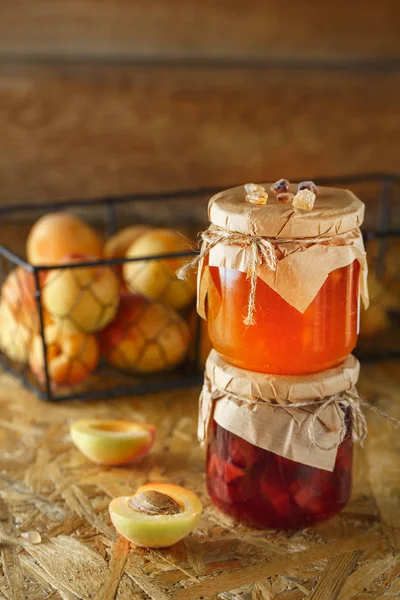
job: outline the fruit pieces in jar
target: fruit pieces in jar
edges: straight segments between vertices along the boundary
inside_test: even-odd
[[[289,529],[305,527],[336,514],[346,505],[350,494],[351,478],[352,440],[349,434],[339,447],[334,471],[330,472],[301,464],[256,447],[239,437],[225,430],[214,422],[207,457],[207,486],[212,500],[217,507],[237,520],[254,526]],[[234,457],[240,461],[242,466],[238,467],[233,461]]]

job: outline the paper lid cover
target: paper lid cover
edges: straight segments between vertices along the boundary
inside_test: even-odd
[[[242,369],[229,364],[213,349],[209,354],[206,364],[206,374],[212,385],[216,385],[220,389],[233,394],[250,398],[257,398],[267,401],[275,401],[280,404],[292,403],[318,400],[350,390],[356,385],[359,375],[360,365],[357,359],[352,355],[347,356],[345,360],[336,367],[318,373],[303,375],[277,375],[263,374]]]
[[[313,210],[309,211],[293,208],[291,203],[287,204],[279,202],[274,194],[270,191],[271,183],[262,183],[268,194],[268,202],[264,205],[258,205],[247,202],[245,198],[246,194],[244,186],[239,186],[219,192],[210,199],[208,207],[208,212],[211,223],[226,230],[243,234],[276,238],[304,239],[320,236],[333,236],[351,231],[362,225],[365,206],[350,190],[328,187],[320,187]],[[290,188],[292,193],[297,193],[297,184],[291,184]]]

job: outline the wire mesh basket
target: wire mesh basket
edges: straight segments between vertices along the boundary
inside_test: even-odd
[[[206,328],[196,314],[193,282],[179,282],[179,291],[174,274],[177,267],[197,253],[184,239],[194,239],[207,225],[207,202],[214,189],[195,190],[39,204],[28,203],[0,208],[0,239],[5,242],[0,248],[0,360],[5,369],[9,370],[42,399],[51,401],[113,397],[195,385],[200,383],[209,344]],[[357,353],[363,361],[400,355],[400,175],[369,174],[342,178],[318,179],[316,183],[351,188],[367,205],[364,235],[369,254],[371,309],[361,317],[361,333]],[[88,221],[106,240],[131,222],[140,227],[167,228],[182,232],[182,247],[166,253],[120,258],[93,259],[84,256],[70,257],[63,264],[34,266],[24,259],[26,237],[33,223],[47,212],[60,210],[67,211]],[[51,319],[45,308],[51,301],[55,306]],[[149,301],[146,286],[157,291]],[[75,290],[69,302],[66,290]]]

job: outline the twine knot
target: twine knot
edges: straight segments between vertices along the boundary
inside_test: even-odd
[[[339,432],[339,438],[330,446],[324,446],[319,443],[316,436],[316,424],[321,412],[332,404],[341,406],[348,409],[353,441],[362,444],[366,438],[368,431],[366,418],[361,406],[363,404],[367,404],[362,402],[357,393],[344,392],[327,398],[320,402],[316,401],[309,403],[297,403],[293,405],[296,407],[317,406],[317,408],[311,417],[307,432],[310,443],[322,450],[329,451],[335,449],[343,442],[347,434],[347,426],[344,418]]]
[[[328,397],[321,400],[315,400],[285,404],[281,404],[260,398],[250,398],[213,385],[206,374],[204,382],[202,393],[210,398],[212,403],[225,395],[232,399],[250,406],[266,404],[277,409],[288,409],[315,408],[308,425],[307,433],[310,444],[315,446],[324,451],[336,450],[344,440],[348,432],[346,418],[342,419],[338,437],[331,446],[323,446],[317,439],[317,423],[322,411],[331,405],[347,408],[351,427],[352,441],[362,444],[367,437],[368,429],[366,419],[363,408],[367,408],[385,420],[399,428],[400,420],[394,418],[360,398],[355,388]],[[212,417],[213,409],[210,404],[208,420]]]
[[[237,246],[243,248],[251,248],[252,256],[250,262],[249,274],[250,278],[250,290],[248,307],[244,322],[246,326],[254,325],[256,321],[254,316],[256,291],[259,269],[262,264],[266,264],[271,271],[276,271],[277,267],[277,260],[274,245],[274,240],[266,237],[258,236],[236,232],[232,232],[225,229],[214,226],[210,226],[210,228],[200,234],[203,244],[202,250],[194,259],[186,264],[175,273],[179,279],[186,279],[190,270],[196,267],[210,252],[214,247],[221,243],[232,246]]]

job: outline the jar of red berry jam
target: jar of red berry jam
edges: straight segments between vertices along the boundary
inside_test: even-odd
[[[353,439],[362,439],[365,435],[365,422],[359,412],[359,401],[355,387],[359,372],[359,362],[350,354],[339,366],[317,374],[298,376],[269,375],[245,371],[227,363],[216,351],[212,350],[206,363],[205,382],[200,401],[199,424],[199,439],[207,444],[206,482],[211,499],[220,510],[241,522],[257,527],[285,529],[305,527],[339,513],[347,503],[351,492]]]
[[[316,204],[307,203],[303,197],[296,203],[298,186],[286,184],[287,193],[270,192],[271,184],[260,186],[249,184],[226,190],[212,197],[209,203],[210,228],[204,232],[198,282],[198,310],[200,315],[208,320],[209,335],[214,348],[231,364],[253,371],[280,374],[304,374],[318,372],[339,364],[355,347],[359,323],[359,294],[368,303],[366,283],[367,266],[362,237],[359,227],[363,220],[364,204],[348,190],[322,187],[318,190],[308,181],[310,189],[299,190],[313,195]],[[249,185],[265,191],[259,193],[260,203],[254,203],[258,193],[246,193]]]

